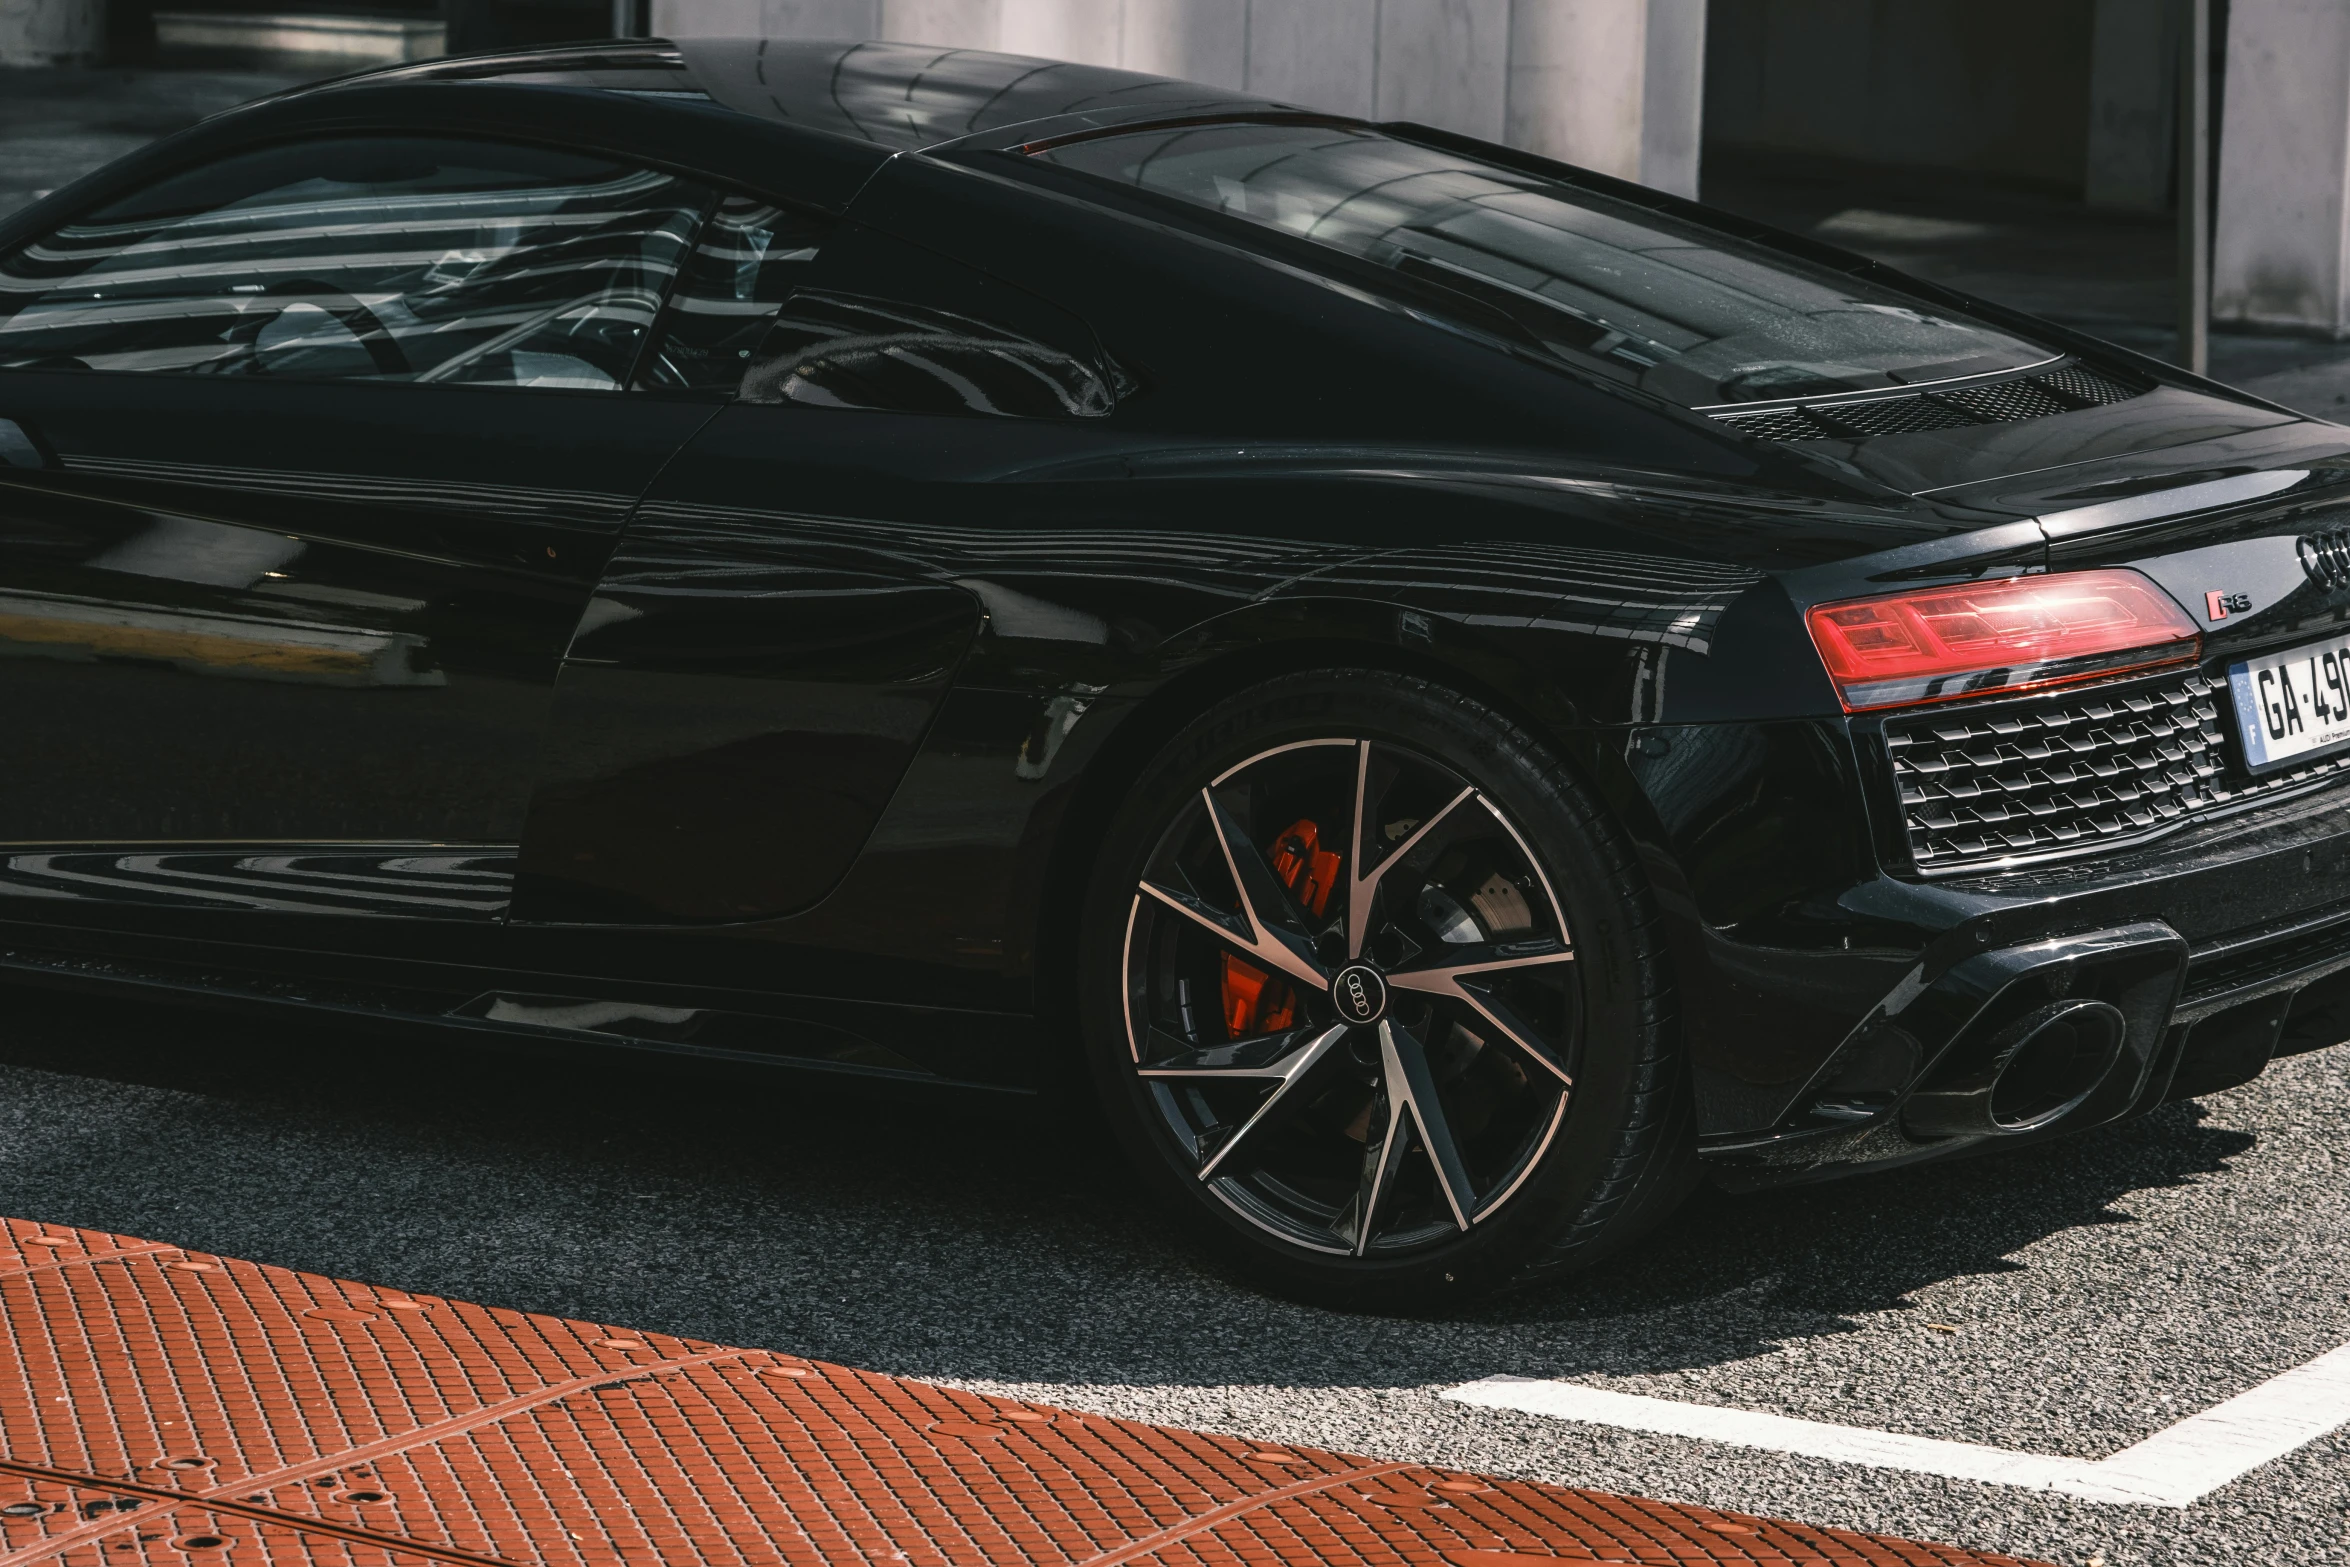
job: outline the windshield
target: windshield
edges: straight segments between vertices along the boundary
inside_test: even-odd
[[[1554,181],[1351,126],[1227,123],[1092,138],[1040,149],[1038,158],[1288,232],[1414,278],[1421,291],[1449,297],[1459,311],[1691,408],[1914,385],[2044,363],[2053,352],[1991,327],[1703,228]]]

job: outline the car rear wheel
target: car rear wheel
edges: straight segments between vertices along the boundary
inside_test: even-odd
[[[1441,685],[1389,672],[1336,670],[1288,677],[1230,698],[1186,727],[1146,767],[1111,826],[1091,880],[1080,957],[1089,1062],[1115,1134],[1150,1181],[1265,1281],[1291,1294],[1364,1309],[1409,1309],[1596,1262],[1663,1215],[1689,1183],[1694,1159],[1673,1044],[1668,976],[1652,899],[1626,842],[1571,772],[1505,716]]]

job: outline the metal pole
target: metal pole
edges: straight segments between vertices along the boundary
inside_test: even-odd
[[[638,0],[611,0],[611,37],[624,38],[640,36],[643,30],[638,18]]]
[[[2209,373],[2211,194],[2210,60],[2211,56],[2210,0],[2181,0],[2179,64],[2177,216],[2178,220],[2178,363],[2197,375]]]

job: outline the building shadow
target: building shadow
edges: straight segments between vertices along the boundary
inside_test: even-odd
[[[2205,1125],[2197,1105],[2012,1155],[1739,1197],[1704,1192],[1649,1241],[1596,1273],[1424,1321],[1344,1315],[1270,1298],[1227,1274],[1154,1207],[1085,1118],[1017,1099],[885,1092],[770,1073],[716,1072],[605,1052],[510,1053],[330,1022],[288,1022],[0,991],[0,1211],[412,1290],[730,1343],[774,1347],[899,1374],[959,1381],[1140,1386],[1415,1387],[1491,1376],[1649,1373],[1724,1364],[1855,1326],[1948,1279],[2018,1269],[2017,1252],[2079,1226],[2128,1222],[2126,1199],[2224,1170],[2254,1139]]]

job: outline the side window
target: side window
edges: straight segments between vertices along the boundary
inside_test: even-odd
[[[780,306],[816,258],[827,224],[746,198],[728,197],[717,206],[685,264],[659,329],[659,340],[638,371],[639,386],[734,394]]]
[[[570,152],[441,138],[335,138],[246,152],[165,180],[0,258],[0,368],[74,368],[126,372],[432,382],[609,390],[623,386],[713,194],[689,181]]]
[[[1117,392],[1102,368],[998,325],[934,307],[810,290],[795,297],[777,319],[757,362],[741,383],[743,401],[905,412],[1027,418],[1091,418],[1110,414]]]
[[[745,402],[937,415],[1035,419],[1091,419],[1109,415],[1134,385],[1103,351],[1085,321],[1029,291],[930,248],[851,219],[830,236],[802,286],[791,293],[739,377],[739,395]]]

